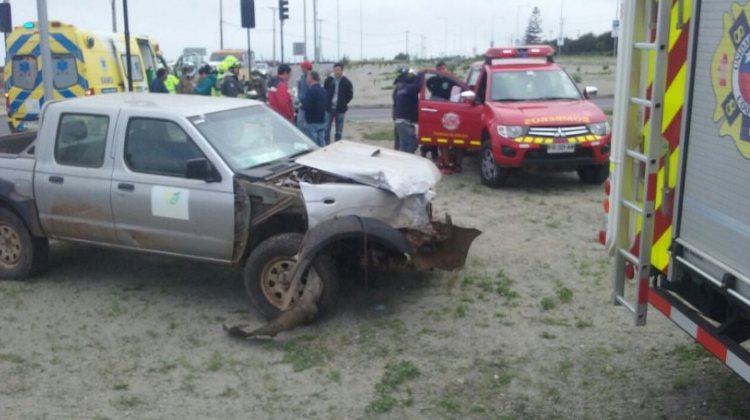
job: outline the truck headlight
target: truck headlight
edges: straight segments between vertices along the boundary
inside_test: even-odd
[[[514,139],[520,137],[524,135],[527,127],[521,126],[510,126],[498,125],[497,130],[498,134],[502,137],[510,139]]]
[[[604,136],[610,133],[610,127],[608,122],[603,122],[601,123],[596,123],[588,124],[588,128],[592,134]]]

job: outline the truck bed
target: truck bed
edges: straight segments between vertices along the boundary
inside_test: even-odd
[[[4,136],[0,136],[0,154],[18,155],[29,147],[33,143],[37,136],[37,132],[33,131],[34,132],[26,132],[8,135]],[[28,153],[33,154],[33,150]]]

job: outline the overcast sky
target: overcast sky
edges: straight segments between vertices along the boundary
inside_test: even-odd
[[[563,35],[572,39],[586,32],[602,33],[610,30],[618,11],[617,0],[317,0],[322,40],[321,53],[324,59],[335,60],[345,55],[352,59],[382,57],[390,59],[407,49],[411,55],[432,57],[444,53],[467,55],[485,50],[493,39],[496,45],[508,45],[518,34],[523,35],[533,7],[539,7],[542,18],[542,27],[545,38],[558,37],[562,7]],[[220,47],[219,3],[223,2],[223,48],[247,48],[247,37],[239,16],[240,0],[128,0],[130,34],[149,35],[156,39],[168,59],[176,59],[185,47],[205,47],[209,52]],[[73,24],[79,28],[100,31],[112,31],[111,0],[47,0],[49,19]],[[256,26],[251,32],[251,44],[257,60],[270,59],[273,54],[273,21],[276,22],[276,58],[280,59],[278,15],[269,8],[278,6],[278,0],[255,0]],[[301,57],[292,57],[292,43],[304,41],[304,5],[307,4],[307,34],[308,56],[313,58],[313,0],[289,0],[290,18],[284,26],[285,61],[300,61]],[[37,20],[37,0],[9,0],[12,6],[13,24],[20,27],[24,22]],[[118,30],[123,31],[122,0],[116,0]]]

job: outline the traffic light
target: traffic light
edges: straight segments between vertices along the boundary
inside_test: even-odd
[[[284,20],[289,18],[289,11],[288,0],[279,0],[279,18],[280,20]]]

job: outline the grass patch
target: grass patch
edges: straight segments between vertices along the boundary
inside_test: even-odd
[[[709,356],[709,354],[702,346],[695,344],[687,344],[689,345],[677,344],[671,353],[681,362],[692,362],[697,361]]]
[[[416,378],[420,376],[422,372],[410,361],[406,360],[396,363],[390,362],[386,364],[384,373],[380,382],[375,385],[376,397],[366,406],[365,411],[369,413],[375,413],[388,412],[398,405],[405,406],[409,406],[413,405],[414,401],[410,391],[408,389],[406,397],[398,400],[397,395],[401,389],[401,385],[408,381]]]
[[[133,395],[128,396],[123,396],[119,397],[111,402],[111,405],[115,408],[119,410],[123,410],[123,411],[132,409],[136,407],[144,404],[143,400],[137,396]]]
[[[540,304],[543,310],[547,311],[548,310],[554,309],[556,306],[556,304],[554,300],[550,298],[546,297],[541,300]]]
[[[219,351],[215,351],[212,355],[209,361],[207,369],[212,372],[216,372],[222,369],[226,363],[226,359]]]
[[[280,345],[274,344],[270,347],[283,351],[284,355],[280,363],[291,364],[293,372],[300,372],[322,365],[324,361],[322,353],[316,348],[308,344],[296,342],[291,342]],[[308,342],[312,339],[308,337],[302,337]]]
[[[456,414],[460,412],[460,406],[458,402],[450,398],[444,398],[438,402],[438,406],[442,408],[446,411],[451,414]]]
[[[9,362],[18,364],[22,364],[25,363],[25,359],[21,356],[16,354],[11,353],[7,353],[5,354],[0,354],[0,361]]]
[[[363,139],[372,141],[376,141],[393,140],[394,136],[394,131],[393,126],[379,126],[374,128],[367,132],[363,133]]]
[[[573,297],[573,291],[570,289],[566,287],[562,287],[557,290],[557,296],[559,300],[563,303],[570,303]]]

